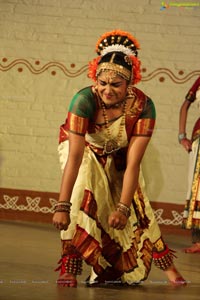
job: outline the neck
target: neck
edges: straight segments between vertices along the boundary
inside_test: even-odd
[[[104,105],[105,109],[115,109],[119,108],[124,104],[125,100],[125,99],[122,100],[116,103],[112,104],[107,104],[102,100],[101,100]]]

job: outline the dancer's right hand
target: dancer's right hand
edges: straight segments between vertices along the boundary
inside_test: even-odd
[[[55,212],[53,216],[53,225],[59,230],[67,230],[68,227],[70,223],[70,216],[68,212]]]
[[[184,147],[187,152],[193,151],[192,150],[192,141],[186,138],[185,138],[180,141],[182,142],[180,142],[183,147]]]

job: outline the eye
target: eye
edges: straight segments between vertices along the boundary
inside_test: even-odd
[[[121,82],[118,82],[110,84],[114,87],[118,87],[121,86]]]
[[[105,81],[99,80],[100,85],[105,86],[107,83]]]

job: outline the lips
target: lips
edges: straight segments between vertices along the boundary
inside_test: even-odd
[[[112,97],[112,95],[107,95],[106,93],[105,98],[107,99],[111,99]]]

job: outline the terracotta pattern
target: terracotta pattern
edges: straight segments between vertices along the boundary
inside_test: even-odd
[[[31,63],[29,60],[21,58],[19,59],[15,59],[11,61],[5,57],[1,59],[2,63],[0,63],[0,71],[6,72],[14,68],[19,72],[23,72],[24,69],[28,69],[31,73],[37,75],[45,72],[49,70],[51,71],[51,75],[54,76],[59,72],[62,72],[65,76],[71,78],[79,76],[88,71],[88,67],[86,64],[77,70],[73,71],[69,70],[63,63],[52,61],[42,65],[39,59]],[[158,68],[152,71],[148,71],[146,67],[141,69],[142,77],[142,81],[149,81],[155,78],[157,78],[160,83],[164,82],[166,78],[170,79],[173,82],[177,84],[183,84],[185,83],[194,77],[200,76],[200,70],[195,70],[186,74],[181,70],[174,72],[167,68]],[[71,63],[70,67],[74,70],[76,66],[75,63]]]

